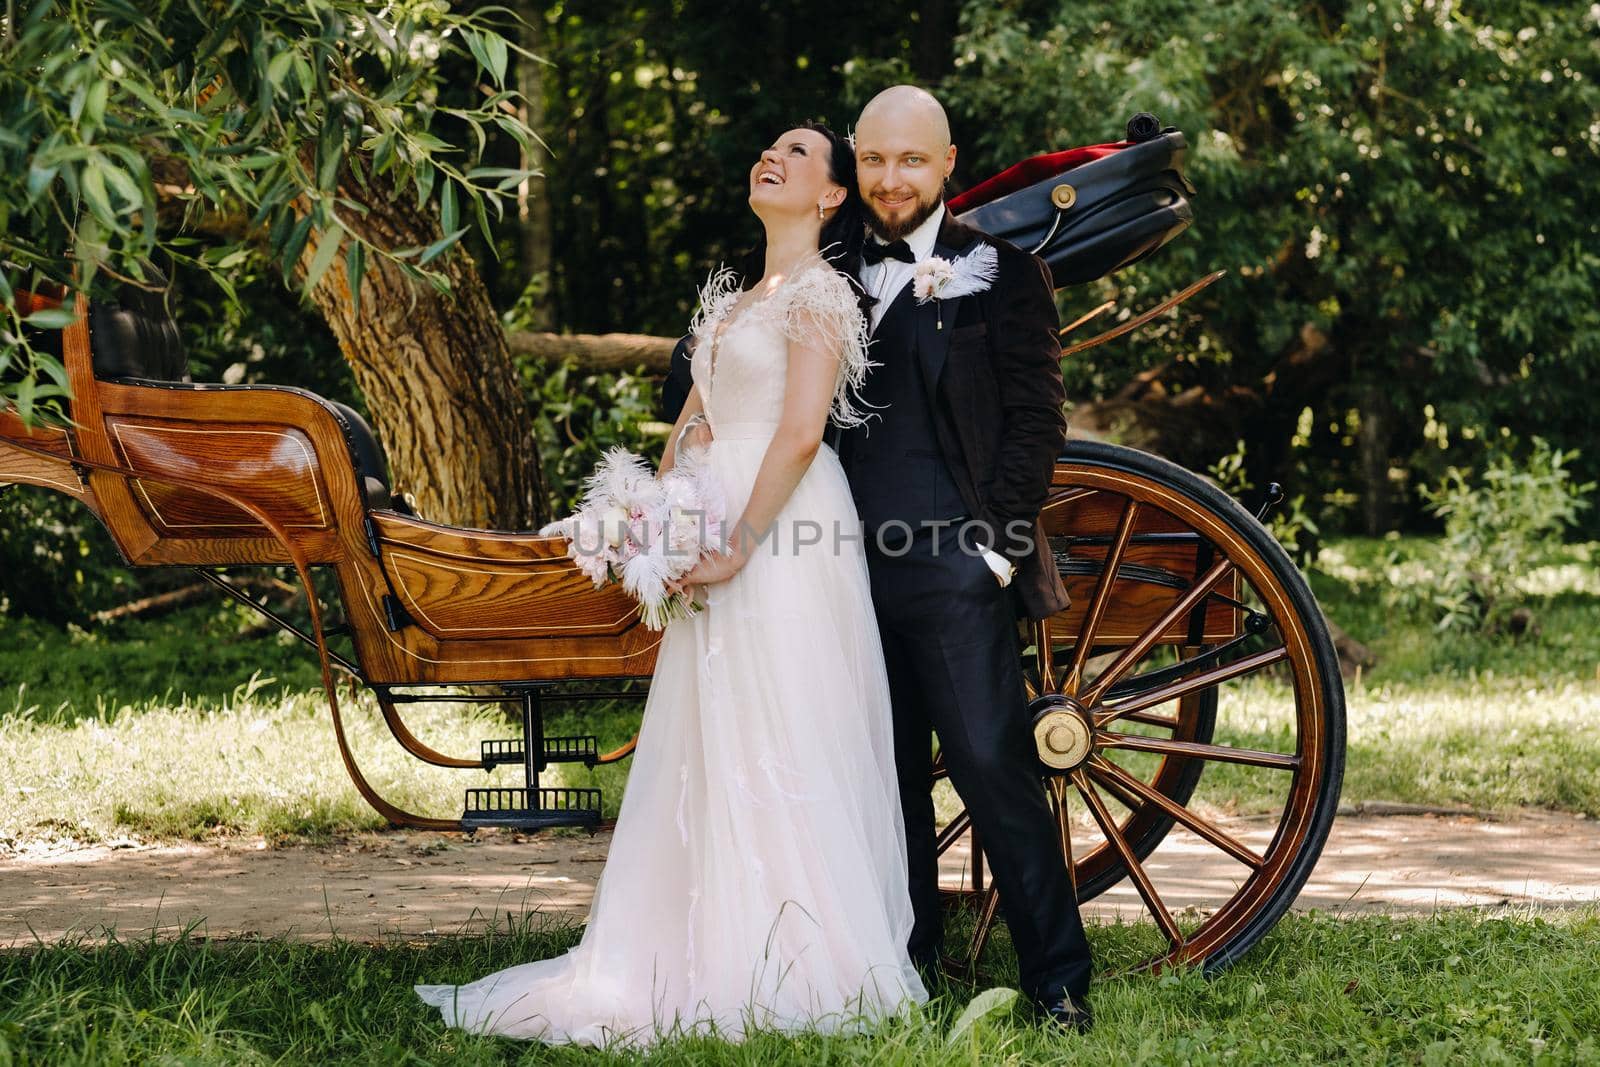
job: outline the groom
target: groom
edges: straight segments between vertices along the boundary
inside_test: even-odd
[[[879,416],[841,435],[838,451],[863,521],[872,591],[887,662],[915,923],[908,949],[918,965],[936,968],[942,945],[929,732],[937,733],[946,766],[981,838],[1017,952],[1022,989],[1059,1022],[1086,1030],[1090,954],[1050,810],[1045,802],[1020,671],[1015,617],[1045,617],[1065,608],[1068,599],[1037,520],[1066,431],[1053,287],[1042,260],[954,220],[945,210],[942,189],[956,158],[944,109],[931,94],[903,84],[881,92],[862,111],[855,130],[856,173],[870,224],[860,279],[869,298],[874,368],[861,393]],[[923,300],[934,256],[957,268],[977,262],[993,248],[992,280],[957,275],[945,298]]]

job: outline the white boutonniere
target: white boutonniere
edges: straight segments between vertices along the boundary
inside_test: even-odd
[[[932,300],[952,299],[988,290],[998,274],[998,254],[993,246],[981,242],[972,251],[951,261],[935,255],[916,264],[913,275],[913,292],[920,305]],[[942,330],[942,306],[937,327]]]

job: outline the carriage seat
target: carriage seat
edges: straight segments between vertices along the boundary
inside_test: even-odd
[[[95,378],[140,385],[201,390],[278,389],[282,386],[193,384],[178,328],[164,306],[162,293],[128,285],[114,298],[91,303],[89,319],[92,362]],[[296,390],[314,398],[333,415],[342,432],[368,509],[411,510],[392,493],[386,462],[371,426],[353,407],[300,390]]]

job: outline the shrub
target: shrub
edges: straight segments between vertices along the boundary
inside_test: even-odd
[[[1595,483],[1576,484],[1568,468],[1578,452],[1553,449],[1543,438],[1535,437],[1526,461],[1518,463],[1510,440],[1490,454],[1482,471],[1474,478],[1452,466],[1438,486],[1422,491],[1430,511],[1446,522],[1433,606],[1438,611],[1438,628],[1467,627],[1496,631],[1519,619],[1513,628],[1525,628],[1531,620],[1522,604],[1518,580],[1544,553],[1559,543],[1566,529],[1575,522]]]

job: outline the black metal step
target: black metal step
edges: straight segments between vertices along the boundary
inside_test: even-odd
[[[530,789],[516,788],[473,788],[465,791],[465,806],[462,822],[463,828],[500,827],[531,829],[562,826],[593,827],[601,821],[601,790],[593,788],[540,788],[531,792],[535,803],[530,803]]]
[[[545,764],[563,762],[580,762],[589,767],[595,766],[598,760],[598,738],[592,735],[545,737],[543,747]],[[486,767],[510,764],[523,764],[525,757],[525,740],[519,739],[487,740],[481,741],[481,759]]]

